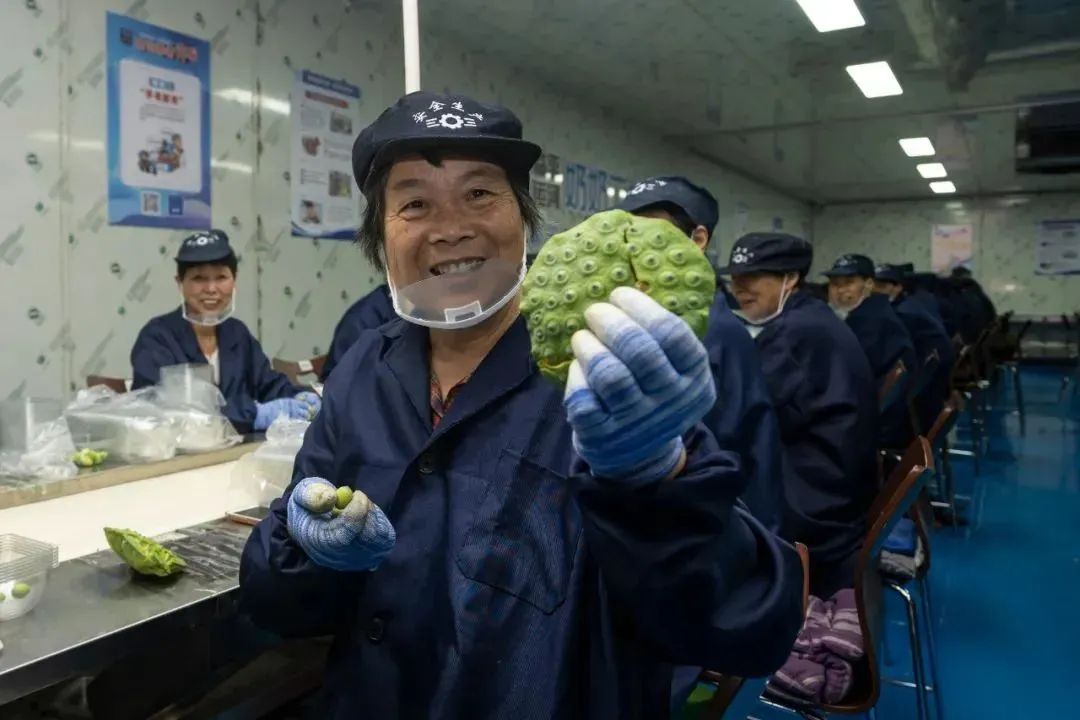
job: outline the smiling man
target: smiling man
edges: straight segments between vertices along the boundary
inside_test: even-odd
[[[272,370],[269,360],[244,323],[234,317],[236,276],[238,261],[223,230],[210,230],[184,239],[176,259],[176,283],[182,302],[177,310],[152,319],[140,331],[131,353],[135,390],[159,382],[161,368],[184,363],[207,364],[226,402],[223,412],[239,432],[263,431],[280,415],[308,420],[311,409],[318,410],[322,403],[317,395],[291,383],[285,375]]]

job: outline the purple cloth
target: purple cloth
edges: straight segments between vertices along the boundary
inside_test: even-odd
[[[856,608],[854,590],[842,589],[826,602],[812,595],[809,600],[805,622],[797,637],[787,662],[775,673],[770,682],[782,691],[807,700],[832,704],[842,701],[851,690],[854,673],[851,661],[859,660],[864,654],[860,624]]]

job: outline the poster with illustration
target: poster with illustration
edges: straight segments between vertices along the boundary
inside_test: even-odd
[[[290,173],[292,234],[298,236],[340,239],[353,239],[360,225],[360,194],[352,176],[351,157],[352,144],[360,127],[358,111],[361,89],[344,81],[335,80],[307,70],[297,72],[292,93],[291,169]]]
[[[1080,219],[1061,220],[1046,220],[1038,223],[1037,235],[1036,274],[1043,275],[1080,275]]]
[[[938,274],[947,274],[954,268],[960,266],[970,267],[973,259],[974,228],[969,224],[933,224],[931,230],[931,271]]]
[[[110,12],[107,18],[108,126],[109,224],[175,228],[205,229],[211,227],[210,196],[210,55],[208,42]]]

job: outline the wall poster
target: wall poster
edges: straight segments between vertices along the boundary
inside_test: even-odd
[[[108,214],[110,224],[171,228],[207,229],[211,225],[210,150],[210,55],[208,42],[110,12],[106,24],[108,103]]]
[[[360,226],[360,192],[352,177],[351,154],[353,141],[361,129],[359,117],[360,88],[341,80],[335,80],[304,69],[296,74],[292,94],[292,141],[290,174],[292,234],[298,236],[352,240]]]

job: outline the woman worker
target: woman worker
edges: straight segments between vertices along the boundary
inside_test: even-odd
[[[240,574],[242,607],[262,626],[288,636],[334,634],[320,718],[667,718],[672,664],[695,664],[742,676],[769,673],[784,661],[801,621],[800,576],[794,552],[768,532],[735,500],[744,483],[734,454],[696,424],[715,401],[707,354],[685,324],[637,291],[625,288],[589,310],[589,328],[574,336],[575,361],[565,395],[541,376],[531,358],[528,332],[518,310],[527,234],[535,228],[538,213],[527,191],[529,172],[541,149],[521,139],[521,124],[510,111],[462,97],[420,92],[403,97],[360,134],[353,148],[354,175],[368,198],[360,241],[370,260],[385,271],[398,320],[362,334],[329,379],[320,411],[296,459],[293,483],[254,531],[244,550]],[[337,485],[357,490],[339,516],[330,512]]]
[[[227,401],[222,411],[239,432],[263,431],[280,415],[307,420],[322,404],[317,395],[291,383],[284,374],[273,371],[265,354],[244,323],[232,317],[235,309],[235,284],[238,261],[223,230],[212,230],[192,235],[184,240],[176,257],[177,270],[176,281],[183,300],[180,308],[151,320],[141,330],[132,349],[133,389],[156,384],[162,367],[184,363],[209,364],[216,384]]]

